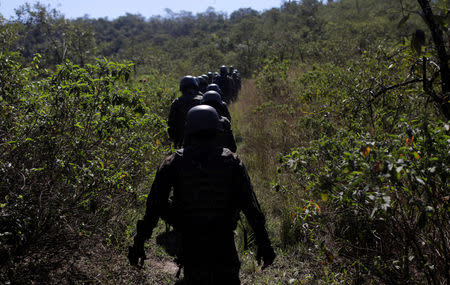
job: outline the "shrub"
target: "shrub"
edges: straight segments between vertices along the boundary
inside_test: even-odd
[[[305,198],[293,212],[292,224],[301,223],[303,231],[297,238],[307,236],[318,243],[327,241],[329,248],[352,263],[357,262],[360,266],[355,278],[359,278],[365,274],[373,274],[386,283],[399,283],[415,280],[421,282],[427,280],[431,285],[444,281],[448,276],[450,230],[448,225],[449,213],[448,187],[450,170],[449,125],[439,121],[418,121],[400,123],[403,128],[411,128],[412,132],[394,135],[371,136],[340,133],[332,137],[325,137],[311,142],[311,146],[296,149],[281,158],[280,173],[288,171],[296,180]]]
[[[84,237],[91,237],[108,245],[119,246],[127,237],[129,220],[146,197],[151,182],[149,178],[165,153],[172,149],[167,143],[166,123],[162,116],[166,112],[164,104],[174,98],[147,88],[143,91],[135,87],[129,82],[132,63],[120,64],[104,60],[82,67],[68,61],[47,75],[47,71],[39,69],[39,55],[30,67],[20,66],[18,54],[5,53],[0,55],[1,80],[0,115],[1,124],[0,139],[0,205],[1,209],[0,228],[1,281],[26,279],[43,281],[52,269],[51,260],[35,254],[43,250],[53,259],[64,260],[63,248],[72,245]],[[37,267],[42,271],[33,276],[33,269]]]

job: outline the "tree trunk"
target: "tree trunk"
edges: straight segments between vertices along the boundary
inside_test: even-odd
[[[450,86],[450,70],[448,64],[449,59],[446,50],[442,31],[436,23],[434,19],[434,15],[430,5],[429,0],[418,0],[418,2],[421,7],[424,14],[424,18],[431,32],[436,51],[438,55],[439,61],[441,80],[442,96],[437,96],[439,97],[433,96],[433,98],[439,106],[443,114],[447,120],[450,120],[450,106],[449,102]]]

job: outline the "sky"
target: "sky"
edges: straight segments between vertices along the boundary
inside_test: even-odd
[[[229,15],[240,8],[251,8],[258,11],[262,11],[281,6],[283,0],[199,0],[195,1],[183,0],[168,0],[164,1],[148,0],[39,0],[40,3],[55,8],[68,18],[72,18],[82,17],[86,15],[91,18],[107,17],[111,20],[127,13],[136,14],[140,14],[146,18],[159,15],[166,16],[166,7],[176,13],[183,11],[189,11],[195,14],[206,11],[208,7],[212,7],[217,11],[225,12]],[[26,3],[35,4],[38,0],[0,0],[0,12],[7,20],[16,15],[14,10]]]

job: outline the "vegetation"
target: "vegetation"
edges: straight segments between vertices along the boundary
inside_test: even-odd
[[[247,77],[238,101],[231,106],[234,133],[238,141],[238,154],[243,158],[267,215],[269,231],[277,249],[278,258],[273,266],[263,271],[255,264],[253,249],[241,251],[243,284],[373,283],[396,284],[411,283],[444,284],[450,281],[449,175],[450,147],[448,48],[449,37],[447,1],[403,0],[352,0],[330,1],[305,0],[284,2],[279,8],[260,13],[251,9],[241,9],[228,15],[210,9],[196,15],[186,12],[147,19],[139,15],[128,14],[113,20],[84,18],[69,20],[55,10],[39,5],[26,5],[17,10],[17,17],[9,20],[0,17],[0,253],[0,281],[21,284],[40,282],[173,284],[177,270],[166,253],[152,239],[147,248],[149,259],[144,271],[127,266],[125,252],[134,232],[135,220],[141,216],[153,175],[162,158],[173,151],[166,133],[166,118],[171,101],[178,95],[177,86],[180,76],[214,71],[221,64],[233,64]],[[238,243],[243,244],[243,229],[237,229]],[[163,233],[165,227],[161,224],[156,233]]]

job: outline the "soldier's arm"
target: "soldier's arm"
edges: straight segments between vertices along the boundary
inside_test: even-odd
[[[224,146],[226,147],[233,152],[236,152],[237,148],[236,142],[232,131],[230,122],[227,118],[223,116],[221,119],[222,124],[224,131],[223,129],[224,141]]]
[[[137,232],[135,239],[135,243],[143,243],[151,237],[153,230],[156,226],[160,217],[168,207],[168,200],[172,185],[170,165],[171,159],[166,159],[157,172],[149,194],[147,199],[145,216],[144,214],[144,220],[138,221]]]
[[[265,226],[266,221],[265,218],[253,189],[249,176],[245,167],[241,161],[238,168],[238,180],[240,191],[240,199],[241,203],[240,206],[254,232],[257,245],[260,250],[265,251],[269,254],[273,253],[270,240]]]
[[[174,141],[176,140],[176,126],[178,118],[177,119],[177,114],[179,113],[177,109],[178,107],[178,102],[176,99],[172,104],[170,108],[168,119],[168,133],[171,140]]]
[[[235,138],[231,129],[231,128],[226,132],[226,136],[227,144],[228,148],[233,152],[235,152],[237,151],[237,147],[236,143]]]
[[[223,103],[221,104],[224,111],[224,115],[230,122],[231,124],[231,116],[229,112],[228,108],[225,102],[221,102]]]

